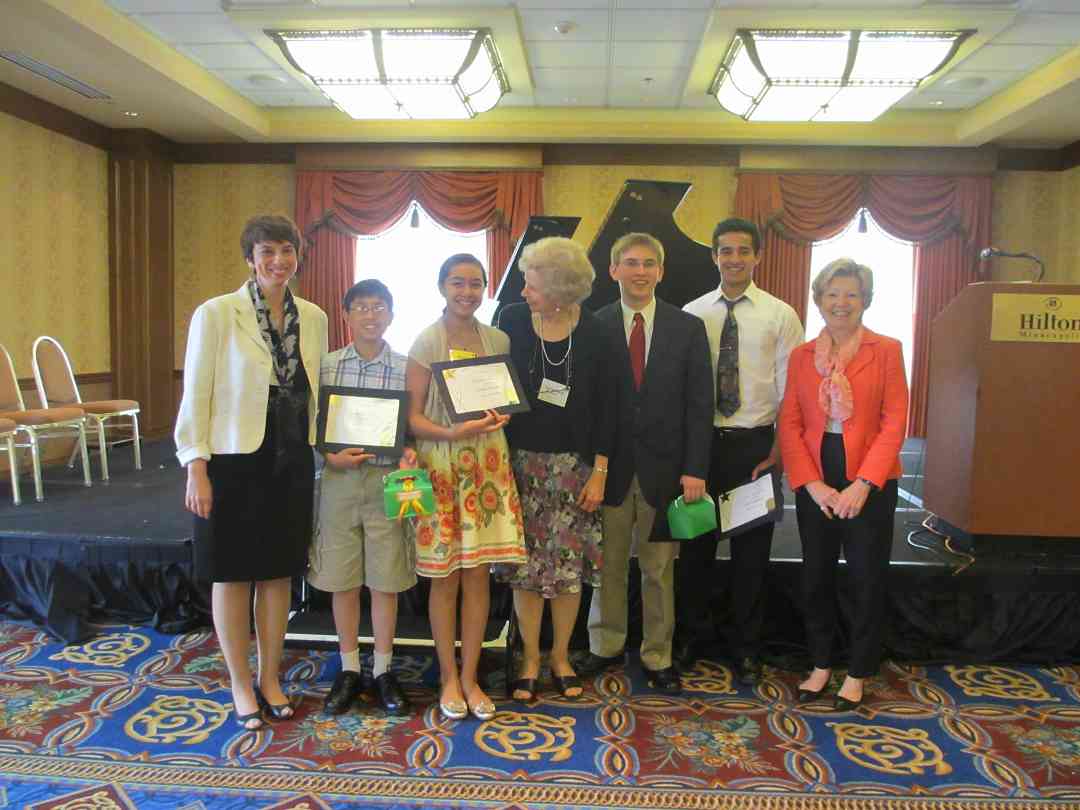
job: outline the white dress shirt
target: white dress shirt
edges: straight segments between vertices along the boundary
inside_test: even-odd
[[[633,326],[634,315],[640,313],[643,317],[643,326],[645,338],[645,364],[647,365],[655,320],[656,300],[654,296],[647,305],[640,310],[634,310],[629,307],[620,299],[620,303],[622,310],[626,338],[628,345]]]
[[[738,360],[740,407],[731,417],[724,417],[718,409],[714,413],[714,427],[752,428],[773,425],[785,389],[788,359],[792,350],[804,341],[804,329],[795,311],[790,305],[760,289],[752,281],[741,297],[746,299],[732,306],[738,326],[739,346]],[[701,318],[705,323],[715,378],[721,334],[729,311],[719,288],[688,303],[683,310]]]

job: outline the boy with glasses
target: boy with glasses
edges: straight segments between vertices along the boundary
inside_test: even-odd
[[[342,668],[324,702],[325,713],[339,716],[350,708],[362,687],[358,642],[361,587],[365,585],[370,589],[374,634],[373,685],[378,701],[389,715],[408,715],[411,705],[390,668],[396,624],[398,594],[416,583],[410,544],[399,522],[388,520],[383,513],[383,476],[398,465],[396,459],[365,452],[364,448],[350,448],[326,455],[321,480],[318,520],[310,555],[308,582],[315,588],[332,593],[332,609],[339,642]],[[370,279],[356,283],[344,296],[345,316],[353,341],[342,349],[326,354],[321,363],[320,385],[405,391],[406,358],[392,350],[382,337],[393,319],[392,294],[379,280]],[[407,448],[401,466],[415,466],[415,450]]]

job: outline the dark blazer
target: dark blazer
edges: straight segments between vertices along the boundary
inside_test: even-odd
[[[636,474],[646,501],[658,512],[650,539],[671,540],[665,511],[672,500],[681,493],[680,477],[684,474],[706,479],[709,467],[714,408],[714,392],[710,351],[703,321],[657,298],[652,337],[641,389],[635,392],[620,301],[609,304],[595,313],[610,335],[617,381],[615,450],[610,457],[604,500],[607,505],[620,505],[625,499]]]

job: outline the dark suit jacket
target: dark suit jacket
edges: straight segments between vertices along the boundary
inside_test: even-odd
[[[681,493],[680,477],[685,474],[705,479],[708,473],[714,409],[714,393],[711,358],[704,324],[699,318],[657,299],[652,337],[641,390],[635,392],[620,301],[601,308],[596,314],[604,325],[612,342],[617,392],[615,450],[610,457],[604,500],[607,505],[620,505],[625,499],[636,474],[646,501],[658,512],[650,539],[671,540],[665,512],[671,501]]]

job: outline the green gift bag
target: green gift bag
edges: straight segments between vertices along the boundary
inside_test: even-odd
[[[393,471],[384,477],[384,511],[387,518],[393,520],[432,514],[436,508],[432,484],[426,471],[418,468]]]
[[[668,506],[667,514],[670,531],[673,538],[679,540],[687,540],[692,539],[717,528],[716,510],[714,501],[707,493],[703,498],[691,503],[685,503],[681,495]]]

